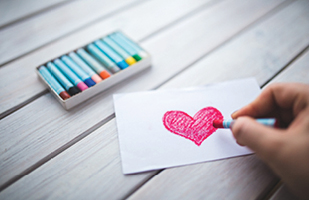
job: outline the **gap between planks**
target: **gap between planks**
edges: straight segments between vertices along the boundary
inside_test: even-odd
[[[19,104],[7,110],[0,114],[0,120],[22,108],[28,104],[34,101],[44,95],[48,93],[49,91],[50,90],[46,89],[41,92],[30,98],[22,103]]]
[[[166,169],[162,169],[160,170],[154,171],[157,172],[149,176],[149,178],[137,185],[135,186],[137,187],[132,188],[132,190],[128,192],[129,193],[122,198],[123,199],[127,199],[140,188],[146,183],[152,179],[156,176],[160,174],[161,172],[165,170]]]
[[[297,61],[297,59],[306,53],[307,53],[307,52],[309,49],[309,44],[301,51],[292,59],[280,70],[271,77],[268,81],[264,83],[261,87],[262,88],[271,82],[271,80],[275,78],[277,76],[292,64],[296,61]]]
[[[269,199],[279,190],[282,185],[283,184],[281,180],[279,181],[278,182],[273,188],[263,199]]]

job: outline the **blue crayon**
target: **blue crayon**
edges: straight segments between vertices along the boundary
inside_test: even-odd
[[[72,96],[80,92],[80,90],[69,81],[53,63],[49,62],[46,66],[54,77],[56,77],[56,78],[66,90],[71,96]]]
[[[93,71],[93,69],[86,64],[76,53],[72,52],[70,54],[69,52],[69,57],[81,68],[91,77],[91,79],[97,83],[101,82],[102,80],[100,76]]]
[[[110,77],[110,73],[106,70],[105,69],[101,64],[85,51],[85,50],[81,48],[77,50],[77,54],[94,70],[95,71],[104,79],[106,79]]]
[[[69,69],[69,67],[64,64],[61,60],[57,59],[56,58],[53,62],[68,79],[76,86],[82,91],[87,89],[89,87],[80,79],[79,79],[75,73]]]
[[[128,43],[120,37],[119,38],[116,34],[112,34],[107,37],[109,37],[120,46],[126,51],[137,61],[142,60],[142,57],[138,55],[138,51],[134,48]]]
[[[106,38],[102,38],[102,42],[103,41],[110,47],[120,56],[124,59],[127,64],[131,65],[137,62],[136,61],[136,60],[123,49],[116,43],[111,39],[108,37],[104,37]]]
[[[119,38],[120,38],[133,48],[137,51],[139,56],[143,58],[147,57],[148,56],[146,52],[138,45],[129,39],[120,32],[116,32],[112,34],[115,35]]]
[[[129,65],[116,53],[106,44],[102,41],[100,40],[98,40],[94,42],[97,47],[107,55],[105,56],[107,56],[117,64],[117,66],[121,68],[122,69],[124,69],[128,67]]]
[[[61,59],[73,72],[75,72],[78,77],[81,78],[84,83],[89,87],[91,87],[95,85],[96,83],[90,78],[91,77],[87,75],[76,63],[67,56],[62,56]]]
[[[213,126],[216,128],[231,128],[235,122],[237,120],[214,120],[213,122]],[[265,125],[265,126],[278,127],[278,121],[274,118],[264,118],[260,119],[254,119],[259,123]]]
[[[51,87],[63,100],[67,99],[71,97],[59,83],[52,75],[45,66],[40,66],[38,69],[40,73],[42,76]]]
[[[120,69],[120,68],[116,66],[116,64],[109,58],[100,50],[93,44],[89,44],[87,47],[87,50],[96,58],[102,63],[103,63],[106,68],[112,73],[116,73],[121,70]]]

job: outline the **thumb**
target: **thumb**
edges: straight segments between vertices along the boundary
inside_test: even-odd
[[[268,127],[257,122],[253,119],[249,117],[239,117],[233,125],[232,130],[234,136],[238,144],[248,147],[263,157],[271,156],[271,154],[278,150],[281,144],[282,132],[278,129]]]

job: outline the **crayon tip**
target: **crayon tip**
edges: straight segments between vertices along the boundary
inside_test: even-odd
[[[86,79],[85,78],[84,83],[89,87],[91,87],[95,85],[97,83],[90,78]]]
[[[132,57],[131,56],[129,57],[126,59],[125,58],[125,62],[129,64],[130,65],[134,64],[135,62],[136,64],[136,60]]]
[[[224,128],[223,125],[223,120],[217,119],[213,121],[213,124],[214,128]]]
[[[114,74],[120,71],[121,70],[118,66],[114,65],[115,66],[111,66],[109,69],[110,72]]]
[[[72,96],[80,92],[82,92],[75,86],[72,87],[68,89],[68,93]]]
[[[102,78],[96,74],[92,76],[91,79],[97,83],[101,82],[102,80]]]
[[[60,93],[59,96],[64,100],[65,100],[71,97],[66,91],[64,91]]]
[[[106,70],[102,70],[104,71],[100,72],[100,74],[99,75],[104,79],[106,79],[111,76],[110,75]]]
[[[137,54],[136,54],[132,56],[136,61],[139,61],[143,59]]]
[[[122,61],[117,63],[117,66],[122,69],[124,69],[128,67],[129,66],[123,59]]]
[[[83,82],[81,82],[77,84],[77,87],[82,91],[86,90],[87,88],[88,90],[88,86]]]
[[[280,128],[280,124],[278,119],[276,119],[274,125],[275,128]]]

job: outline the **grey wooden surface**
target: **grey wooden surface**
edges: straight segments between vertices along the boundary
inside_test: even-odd
[[[43,0],[45,1],[39,0],[1,0],[0,3],[0,11],[1,15],[0,22],[0,27],[15,23],[21,20],[23,20],[32,16],[41,13],[39,12],[44,12],[49,9],[51,9],[68,0]]]
[[[140,40],[174,23],[191,14],[199,11],[206,7],[210,6],[214,1],[207,1],[195,0],[190,3],[190,1],[167,1],[162,0],[158,1],[151,1],[136,5],[129,10],[118,13],[111,18],[105,19],[91,25],[87,28],[75,32],[66,37],[48,45],[26,56],[13,61],[3,66],[3,70],[0,71],[0,96],[2,104],[0,106],[0,116],[5,116],[13,109],[35,98],[42,93],[46,89],[36,80],[36,74],[33,73],[34,67],[49,60],[94,40],[105,34],[115,30],[120,29],[136,40]],[[147,24],[158,11],[163,18],[159,18],[150,24]],[[8,84],[10,79],[16,80],[12,83]],[[163,11],[161,5],[165,3],[165,8]],[[20,70],[18,74],[14,73],[17,69]],[[10,78],[5,74],[11,74]],[[146,24],[141,27],[140,24]],[[19,69],[22,64],[23,68]],[[10,89],[5,88],[10,87]]]
[[[288,192],[284,186],[274,191],[280,179],[254,155],[246,156],[131,175],[122,175],[112,97],[114,93],[170,88],[182,88],[248,77],[255,77],[262,88],[273,82],[292,81],[309,83],[309,1],[279,0],[198,0],[106,1],[46,1],[45,3],[27,0],[22,2],[0,3],[16,11],[6,14],[6,19],[0,20],[0,153],[0,199],[184,199],[261,199],[267,197],[278,200]],[[69,111],[65,111],[37,79],[34,69],[40,64],[85,44],[116,29],[120,29],[137,41],[154,57],[152,67],[117,85]]]

